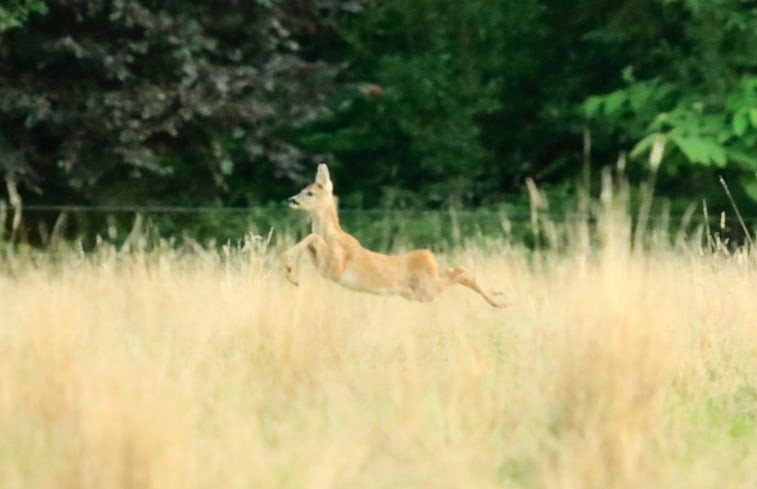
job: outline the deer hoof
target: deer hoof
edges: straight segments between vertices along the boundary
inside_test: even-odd
[[[287,273],[286,277],[289,282],[291,283],[295,286],[299,286],[299,283],[291,274]]]

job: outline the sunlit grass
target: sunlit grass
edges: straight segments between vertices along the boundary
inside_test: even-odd
[[[473,488],[502,487],[587,488],[757,488],[757,259],[745,252],[711,255],[693,247],[632,254],[622,227],[607,227],[604,240],[593,249],[532,254],[506,245],[462,248],[443,261],[469,267],[485,285],[504,290],[512,306],[498,311],[464,288],[453,289],[429,305],[356,293],[325,282],[303,263],[300,288],[285,283],[272,253],[255,243],[223,250],[125,252],[103,245],[91,255],[65,253],[28,262],[5,260],[0,282],[0,488]]]

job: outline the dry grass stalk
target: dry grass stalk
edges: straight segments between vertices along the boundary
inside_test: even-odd
[[[298,289],[286,284],[261,240],[249,240],[245,247],[212,251],[119,252],[105,243],[92,257],[61,257],[56,266],[18,267],[18,277],[0,276],[0,488],[19,488],[390,488],[528,487],[539,488],[757,488],[757,330],[753,319],[757,316],[757,259],[747,254],[713,256],[667,250],[630,254],[630,225],[606,217],[602,247],[584,259],[548,253],[534,265],[525,254],[506,247],[495,253],[468,248],[453,256],[488,281],[501,283],[513,301],[506,311],[490,309],[477,298],[457,289],[430,305],[358,294],[306,275]]]

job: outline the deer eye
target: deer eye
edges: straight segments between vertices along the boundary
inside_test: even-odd
[[[311,192],[310,190],[306,192],[307,197],[308,196],[312,196],[314,194],[312,190]]]

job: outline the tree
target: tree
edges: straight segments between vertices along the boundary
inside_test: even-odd
[[[536,0],[520,2],[477,0],[462,3],[443,0],[421,0],[410,2],[389,0],[375,3],[361,15],[340,23],[341,54],[349,63],[343,76],[351,85],[332,101],[330,113],[299,133],[298,143],[308,150],[333,154],[336,169],[343,168],[352,176],[348,186],[340,185],[343,201],[352,206],[477,204],[482,196],[497,188],[501,177],[492,179],[495,154],[491,126],[501,119],[497,114],[523,107],[513,94],[503,97],[533,75],[535,47],[529,40],[539,40],[538,21],[543,10]]]
[[[619,134],[633,149],[632,155],[640,155],[650,149],[654,140],[664,137],[670,150],[664,164],[667,175],[680,177],[683,169],[703,169],[707,179],[713,183],[712,173],[726,170],[738,176],[744,190],[757,200],[757,68],[757,60],[749,46],[757,46],[757,11],[751,3],[738,0],[703,2],[699,0],[650,1],[653,8],[641,12],[647,14],[630,24],[621,21],[632,9],[630,2],[617,9],[614,21],[592,33],[598,44],[604,47],[615,45],[641,46],[644,51],[628,56],[623,73],[623,86],[606,94],[589,97],[583,107],[588,116]],[[647,26],[646,31],[639,31],[639,25]]]
[[[0,169],[19,178],[28,187],[43,192],[45,201],[72,200],[95,202],[208,202],[248,198],[263,180],[294,176],[306,156],[276,134],[276,128],[312,119],[331,87],[335,69],[302,47],[311,37],[328,28],[328,17],[346,6],[336,1],[287,2],[264,0],[161,2],[137,0],[105,2],[98,0],[48,0],[49,15],[30,19],[25,28],[4,32],[0,60]],[[39,2],[25,2],[31,8]]]
[[[670,142],[660,181],[668,195],[688,196],[693,185],[716,189],[714,174],[721,166],[739,173],[746,189],[755,185],[754,76],[757,60],[748,47],[757,45],[757,23],[752,1],[651,0],[629,1],[592,0],[539,2],[417,0],[413,2],[386,0],[373,3],[362,15],[340,22],[341,50],[338,57],[348,62],[343,78],[354,85],[332,101],[330,113],[297,134],[296,142],[309,151],[331,153],[354,183],[342,198],[351,205],[403,204],[407,205],[478,204],[497,201],[521,188],[526,177],[535,177],[543,184],[572,192],[581,169],[581,135],[587,124],[592,133],[594,160],[602,164],[614,162],[619,152],[636,147],[636,154],[647,150],[660,133]]]

